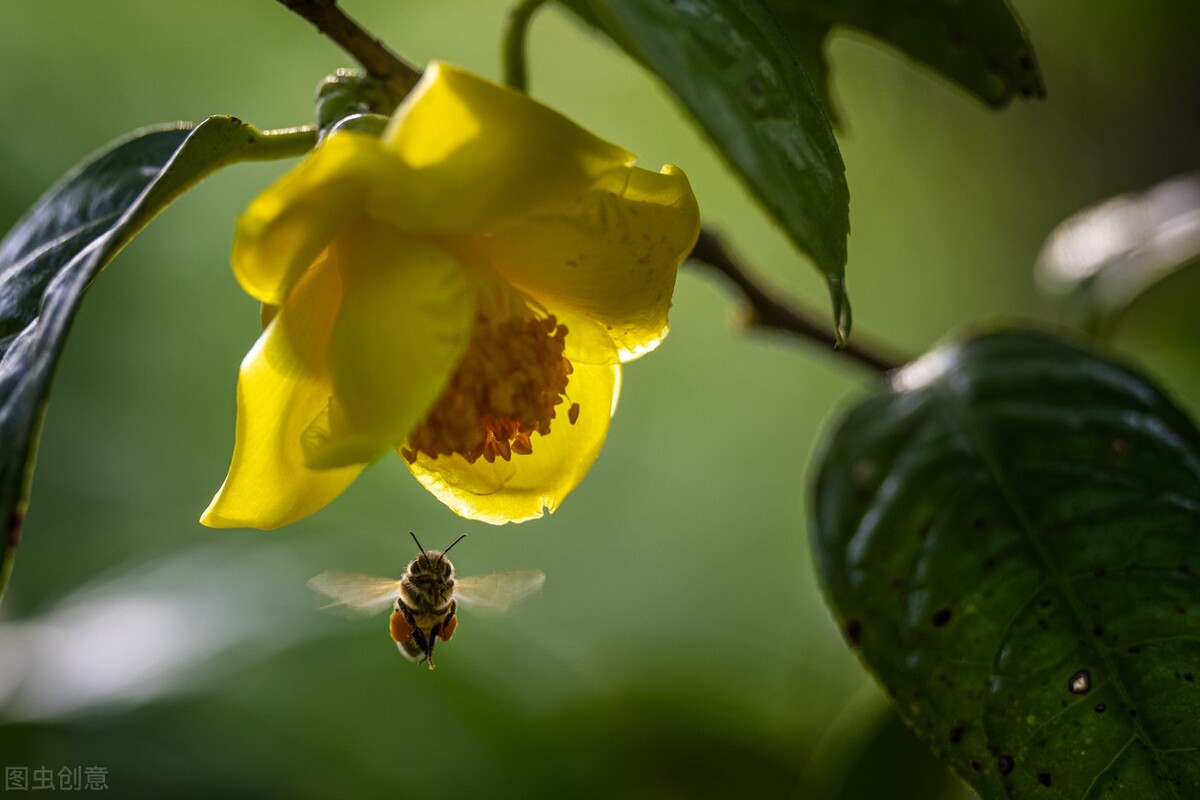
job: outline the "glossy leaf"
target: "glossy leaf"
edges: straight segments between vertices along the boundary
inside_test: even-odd
[[[828,68],[823,51],[825,39],[834,26],[845,26],[866,32],[937,72],[988,105],[1001,108],[1015,96],[1034,98],[1045,96],[1044,84],[1023,25],[1006,0],[916,0],[900,3],[889,0],[765,0],[815,78],[819,79],[822,96],[828,101]]]
[[[305,130],[266,135],[234,117],[212,117],[200,124],[180,123],[138,131],[83,162],[41,198],[0,243],[0,518],[5,524],[4,558],[0,568],[0,596],[6,584],[23,521],[40,422],[46,407],[51,380],[68,331],[86,288],[115,255],[156,215],[184,191],[215,170],[232,162],[295,155],[311,147],[315,136]]]
[[[1037,261],[1036,275],[1039,288],[1080,313],[1082,325],[1097,337],[1109,333],[1125,310],[1142,294],[1179,270],[1200,263],[1200,172],[1193,172],[1166,180],[1141,194],[1124,194],[1082,211],[1065,220],[1049,236]]]
[[[883,683],[916,734],[986,798],[1169,798],[1200,797],[1200,431],[1156,387],[1134,371],[1065,342],[1035,333],[996,334],[936,350],[892,375],[888,388],[851,411],[826,443],[812,500],[814,544],[819,572],[848,639]]]
[[[811,257],[827,281],[833,304],[835,327],[840,341],[850,332],[850,308],[844,285],[849,196],[840,152],[823,109],[811,83],[776,24],[758,0],[690,0],[686,2],[647,2],[643,0],[565,0],[565,4],[585,21],[599,28],[667,85],[797,247]]]

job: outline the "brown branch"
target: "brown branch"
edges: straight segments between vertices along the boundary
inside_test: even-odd
[[[819,315],[778,300],[758,284],[734,261],[717,235],[703,229],[689,258],[719,272],[743,293],[749,304],[747,323],[751,326],[783,332],[814,341],[842,352],[875,371],[884,372],[897,368],[905,360],[876,346],[853,342],[838,348],[834,335]],[[306,19],[353,57],[398,100],[404,97],[420,77],[419,71],[372,36],[337,7],[336,0],[276,0],[282,5]],[[520,7],[531,11],[539,6],[539,2],[527,2]]]
[[[342,11],[337,5],[336,0],[276,0],[282,5],[307,20],[355,59],[371,77],[380,82],[397,101],[406,96],[420,77],[420,71],[393,52],[381,41],[370,34]]]
[[[878,372],[885,372],[898,368],[907,360],[873,345],[865,345],[860,342],[848,342],[838,350],[830,325],[817,314],[781,301],[759,285],[730,255],[720,238],[708,229],[702,229],[698,241],[689,257],[692,261],[704,264],[722,275],[744,295],[748,303],[747,322],[749,326],[787,333],[816,342],[839,351]]]

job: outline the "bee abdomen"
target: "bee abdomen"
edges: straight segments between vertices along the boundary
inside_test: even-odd
[[[424,658],[426,654],[424,647],[414,638],[410,638],[405,641],[398,641],[397,646],[401,653],[410,661],[418,661]]]

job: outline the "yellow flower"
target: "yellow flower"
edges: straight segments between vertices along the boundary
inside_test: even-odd
[[[583,477],[600,451],[619,390],[621,364],[654,349],[664,336],[677,267],[695,242],[700,224],[695,200],[684,173],[668,165],[659,174],[633,166],[634,157],[529,98],[446,64],[432,63],[379,138],[349,131],[331,134],[303,163],[255,199],[239,221],[231,261],[242,288],[263,304],[264,331],[240,366],[235,447],[227,479],[200,520],[208,526],[274,528],[313,514],[344,490],[365,466],[389,450],[398,451],[419,481],[459,515],[494,523],[532,519],[554,509]]]

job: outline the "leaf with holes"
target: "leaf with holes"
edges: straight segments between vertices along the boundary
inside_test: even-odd
[[[0,243],[0,520],[6,522],[0,571],[0,597],[5,589],[19,537],[32,473],[38,426],[46,407],[52,375],[74,315],[90,282],[153,217],[207,174],[234,162],[297,155],[312,147],[315,136],[303,130],[264,134],[236,118],[218,115],[196,125],[180,123],[138,131],[85,161],[46,193]]]
[[[689,0],[685,2],[647,2],[643,0],[564,0],[564,4],[590,25],[597,27],[667,85],[766,209],[800,250],[809,255],[825,278],[832,300],[835,332],[840,342],[850,333],[851,317],[844,281],[849,223],[849,195],[840,151],[816,92],[780,29],[758,0]]]
[[[910,727],[985,797],[1200,798],[1200,430],[1142,375],[1072,344],[1034,333],[1009,332],[938,349],[893,374],[886,390],[855,408],[830,437],[821,456],[812,504],[817,568],[848,639],[887,688]]]
[[[889,44],[916,61],[925,64],[990,106],[1004,107],[1016,94],[1026,98],[1045,97],[1045,88],[1024,26],[1005,0],[911,0],[900,4],[890,0],[765,0],[783,28],[828,102],[828,68],[823,51],[825,40],[834,26],[845,26],[868,33]]]

